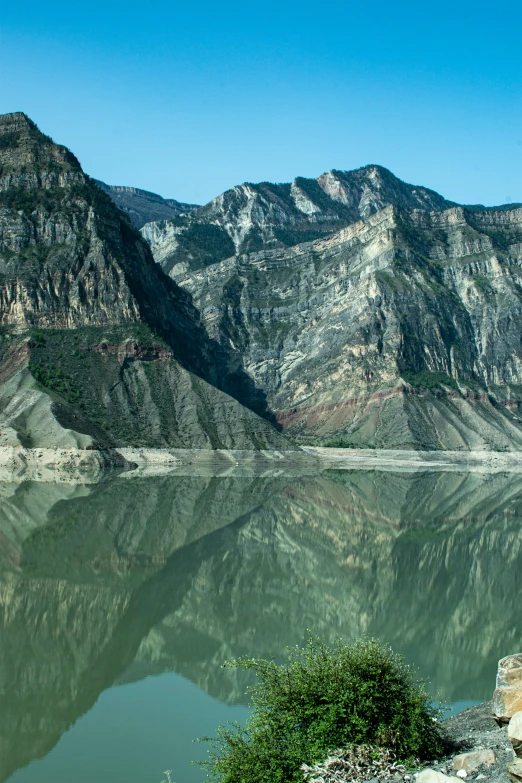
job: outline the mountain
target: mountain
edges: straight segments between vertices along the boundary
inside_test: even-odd
[[[95,180],[96,184],[108,194],[114,202],[116,206],[127,213],[132,223],[139,228],[151,221],[166,220],[196,209],[198,205],[182,203],[172,199],[164,199],[160,195],[134,187],[122,186],[111,186],[99,180]]]
[[[156,257],[169,272],[177,262],[189,261],[191,268],[197,268],[223,259],[235,253],[239,254],[275,247],[292,246],[304,241],[315,240],[371,215],[383,207],[394,204],[415,209],[443,210],[455,205],[427,188],[411,186],[401,181],[385,168],[378,166],[368,166],[352,172],[329,171],[316,179],[298,178],[288,184],[246,183],[228,191],[187,215],[168,221],[161,221],[145,226],[142,233],[152,246]]]
[[[190,296],[161,270],[138,231],[101,188],[83,172],[77,158],[66,148],[51,141],[23,112],[0,116],[0,443],[4,445],[57,446],[134,445],[208,447],[287,447],[291,445],[267,421],[235,400],[245,396],[251,407],[265,414],[264,394],[254,389],[236,356],[210,338]]]
[[[407,184],[375,164],[352,172],[329,171],[316,179],[296,178],[291,184],[242,184],[201,207],[165,220],[147,222],[139,232],[113,199],[130,209],[130,203],[168,204],[143,192],[101,188],[83,172],[75,155],[46,136],[22,113],[0,116],[0,444],[49,445],[135,445],[195,447],[292,447],[285,435],[303,443],[423,449],[521,450],[522,446],[522,209],[518,204],[494,208],[456,205],[428,188]]]
[[[207,205],[174,220],[147,224],[142,229],[158,264],[192,296],[203,317],[211,337],[237,355],[284,431],[302,442],[391,448],[517,450],[522,449],[522,207],[516,204],[495,208],[458,206],[429,189],[405,184],[381,166],[368,166],[353,172],[331,171],[314,180],[298,178],[286,185],[245,184],[226,192]]]

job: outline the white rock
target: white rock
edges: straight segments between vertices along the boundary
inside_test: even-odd
[[[416,783],[460,783],[460,779],[452,776],[447,776],[430,768],[428,768],[417,774],[416,779]]]
[[[460,771],[456,773],[461,777],[465,777],[465,775],[460,775],[460,772],[472,772],[477,771],[480,766],[484,765],[491,766],[496,763],[496,756],[492,749],[483,749],[461,754],[454,757],[453,762],[453,769]]]
[[[459,769],[456,774],[458,778],[462,778],[462,779],[467,777],[467,771],[464,769]]]

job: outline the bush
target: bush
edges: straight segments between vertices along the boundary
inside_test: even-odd
[[[43,333],[36,329],[31,334],[31,340],[34,345],[41,346],[45,345],[45,338]]]
[[[392,749],[398,759],[433,758],[445,751],[438,710],[432,707],[422,684],[415,680],[412,670],[389,648],[373,640],[357,642],[351,645],[339,640],[332,646],[310,636],[304,647],[289,651],[287,665],[279,665],[270,660],[246,658],[228,662],[224,665],[253,670],[257,677],[257,684],[250,689],[253,710],[245,729],[236,724],[219,728],[215,738],[203,738],[210,742],[209,760],[200,764],[209,770],[211,779],[223,783],[292,783],[303,780],[302,763],[312,765],[325,759],[330,751],[351,744],[368,744]]]

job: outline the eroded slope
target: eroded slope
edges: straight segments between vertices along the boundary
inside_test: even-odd
[[[520,410],[522,373],[520,331],[522,320],[522,209],[477,211],[455,206],[441,211],[389,206],[328,237],[294,246],[235,256],[199,269],[192,269],[188,258],[170,271],[180,285],[192,295],[203,316],[209,334],[243,359],[243,366],[262,391],[282,427],[302,441],[378,447],[519,450],[522,446]]]
[[[0,371],[1,387],[0,440],[5,444],[78,446],[131,445],[233,447],[288,446],[270,424],[242,406],[234,398],[242,399],[261,413],[266,413],[266,402],[236,358],[229,360],[227,349],[210,339],[190,298],[154,262],[150,250],[137,231],[100,188],[83,173],[75,156],[40,132],[23,113],[0,116]]]

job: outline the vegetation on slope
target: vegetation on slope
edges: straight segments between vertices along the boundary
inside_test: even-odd
[[[125,375],[125,365],[113,354],[128,341],[137,344],[142,352],[148,351],[168,350],[167,345],[144,324],[130,324],[123,326],[87,327],[70,330],[49,330],[33,332],[30,343],[30,357],[29,369],[40,386],[52,394],[57,403],[66,403],[83,416],[99,425],[105,433],[109,442],[127,445],[155,444],[155,439],[150,432],[143,431],[143,425],[141,408],[144,402],[145,387],[137,385],[130,385]],[[120,388],[120,392],[115,395],[113,390]]]
[[[233,255],[235,251],[234,243],[226,231],[218,225],[199,223],[192,223],[177,235],[178,246],[163,269],[168,273],[177,262],[191,260],[191,268],[197,269],[214,264]],[[180,222],[181,226],[186,226],[182,218],[177,221],[170,222]]]

